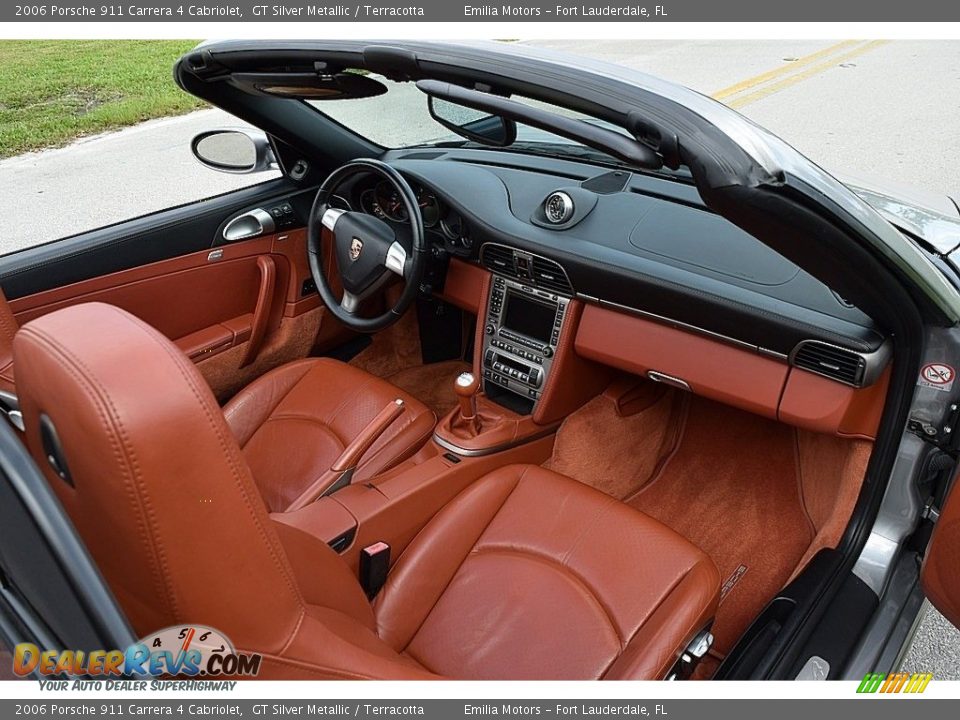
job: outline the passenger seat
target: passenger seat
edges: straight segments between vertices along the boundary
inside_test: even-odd
[[[652,679],[665,677],[690,641],[708,626],[718,604],[720,577],[706,554],[663,525],[600,492],[537,466],[506,466],[479,479],[430,520],[399,559],[373,605],[344,561],[321,540],[294,528],[272,522],[241,451],[206,383],[186,356],[155,330],[117,307],[88,303],[53,312],[24,326],[13,342],[28,447],[75,525],[136,632],[142,636],[171,625],[206,624],[224,632],[241,651],[262,653],[261,679],[432,679]]]

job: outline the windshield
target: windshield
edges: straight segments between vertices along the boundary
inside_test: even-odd
[[[428,110],[427,96],[411,82],[397,83],[378,75],[370,75],[388,88],[388,93],[374,97],[339,100],[307,101],[317,110],[377,145],[388,148],[401,148],[429,145],[455,145],[481,148],[487,146],[467,140],[444,127],[432,118]],[[607,154],[543,130],[517,124],[517,140],[509,147],[500,149],[567,157],[572,156],[582,160],[621,165],[621,161]],[[544,109],[556,114],[574,118],[602,126],[629,136],[626,130],[610,123],[562,107],[514,96],[513,100]]]

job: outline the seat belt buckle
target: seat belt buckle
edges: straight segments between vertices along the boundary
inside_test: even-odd
[[[360,553],[359,566],[359,577],[360,583],[368,598],[372,600],[379,592],[386,582],[390,560],[390,545],[381,541],[363,548]]]

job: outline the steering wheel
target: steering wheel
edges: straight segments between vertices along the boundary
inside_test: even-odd
[[[323,302],[338,319],[353,330],[361,332],[376,332],[398,321],[415,299],[427,261],[427,248],[421,211],[415,195],[409,184],[394,168],[378,160],[358,159],[339,167],[326,178],[319,189],[313,204],[307,226],[307,243],[309,267]],[[380,176],[395,188],[405,207],[409,224],[409,237],[402,237],[390,224],[369,214],[330,207],[328,200],[345,180],[358,174],[371,172]],[[404,278],[405,286],[394,306],[378,317],[361,318],[357,313],[362,302],[383,288],[394,275]],[[324,268],[322,251],[325,229],[332,236],[333,254],[343,287],[342,299],[336,298]]]

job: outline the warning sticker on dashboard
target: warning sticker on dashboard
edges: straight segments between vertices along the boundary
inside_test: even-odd
[[[930,363],[922,366],[918,383],[919,386],[926,387],[940,391],[946,392],[951,390],[953,386],[956,374],[954,368],[948,365],[941,363]]]

